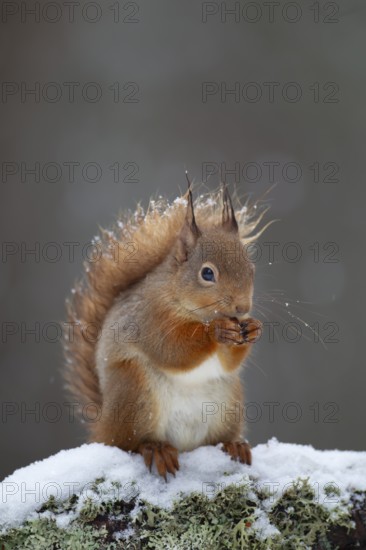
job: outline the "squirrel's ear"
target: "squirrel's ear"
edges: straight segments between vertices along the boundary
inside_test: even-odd
[[[222,183],[222,198],[223,202],[222,221],[222,226],[225,230],[229,231],[238,232],[238,224],[236,219],[234,210],[229,192],[226,183]]]
[[[175,253],[174,255],[177,260],[181,263],[187,260],[189,251],[196,245],[197,239],[201,236],[201,232],[196,223],[195,219],[192,194],[191,189],[191,184],[186,173],[188,184],[187,201],[188,199],[185,221],[177,240]]]

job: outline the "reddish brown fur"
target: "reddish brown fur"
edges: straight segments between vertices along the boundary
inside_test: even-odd
[[[244,343],[242,330],[234,315],[236,304],[248,311],[251,304],[250,291],[252,274],[248,271],[247,291],[243,291],[234,276],[235,264],[226,261],[222,275],[227,283],[224,304],[219,307],[220,312],[206,323],[203,318],[196,322],[188,312],[207,308],[210,301],[203,291],[198,291],[191,273],[180,272],[176,283],[176,261],[182,263],[186,245],[184,240],[192,238],[182,232],[187,209],[182,199],[170,205],[161,199],[157,202],[151,201],[146,215],[139,206],[136,212],[123,217],[123,226],[112,232],[102,231],[99,260],[86,267],[86,283],[76,285],[73,301],[68,303],[68,320],[75,329],[65,345],[67,360],[66,378],[69,389],[81,405],[92,401],[101,407],[102,414],[98,422],[89,424],[92,440],[114,445],[143,454],[148,465],[153,454],[156,462],[166,461],[161,475],[174,468],[175,461],[173,448],[157,439],[162,411],[162,401],[158,394],[158,371],[171,375],[192,371],[206,360],[217,354],[224,370],[234,374],[249,352],[250,344]],[[114,345],[110,335],[102,335],[99,353],[107,355],[102,378],[97,373],[96,358],[98,338],[93,338],[91,327],[98,333],[120,318],[126,320],[129,299],[134,299],[135,287],[140,300],[134,313],[141,336],[138,343],[126,346]],[[207,197],[201,195],[195,205],[196,220],[202,233],[211,235],[215,242],[225,244],[227,227],[230,223],[230,212],[226,212],[225,230],[221,229],[221,215],[216,206],[219,202],[217,193]],[[263,215],[256,216],[257,211],[242,207],[236,212],[241,242],[255,239],[250,236]],[[217,424],[216,432],[207,435],[206,443],[237,440],[242,432],[242,423],[228,421],[225,425]],[[228,404],[242,403],[243,399],[239,377],[234,377],[223,390]],[[234,446],[231,450],[241,456],[241,448]],[[128,253],[131,247],[137,252],[131,259]],[[202,265],[202,259],[198,256],[193,262]],[[252,334],[257,330],[248,320]],[[166,285],[165,277],[170,278],[170,283]],[[217,254],[210,254],[215,259]]]
[[[71,339],[66,331],[64,349],[67,362],[64,374],[68,391],[82,405],[91,402],[101,405],[102,398],[95,366],[96,340],[82,335],[86,327],[95,326],[100,331],[107,314],[117,296],[125,289],[143,277],[161,263],[171,250],[184,221],[186,208],[182,200],[171,204],[163,200],[155,201],[151,200],[146,215],[139,204],[135,213],[121,214],[120,221],[121,227],[116,225],[113,232],[102,230],[98,247],[101,253],[99,261],[85,264],[85,280],[75,285],[74,293],[67,302],[67,320],[70,326]],[[195,201],[195,212],[197,221],[203,229],[217,225],[221,217],[219,191],[201,196]],[[236,213],[241,237],[244,243],[253,240],[258,236],[249,236],[255,229],[266,211],[260,212],[247,204],[242,206],[237,198],[238,207]],[[138,261],[131,262],[123,261],[126,256],[126,245],[131,242],[135,243]],[[111,245],[114,251],[112,257],[108,249]],[[135,254],[131,259],[135,260]]]
[[[120,447],[126,450],[136,451],[141,440],[148,440],[154,429],[154,421],[157,417],[156,412],[158,405],[150,389],[144,373],[139,367],[138,363],[130,362],[124,362],[124,364],[119,363],[109,366],[109,376],[106,390],[108,400],[103,408],[103,412],[98,422],[93,423],[92,436],[93,441],[99,442]]]

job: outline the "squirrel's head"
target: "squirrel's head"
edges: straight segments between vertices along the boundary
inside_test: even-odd
[[[186,315],[203,322],[210,321],[214,318],[226,316],[241,320],[248,316],[252,303],[254,267],[248,257],[244,246],[240,239],[238,226],[231,200],[225,184],[222,191],[223,202],[222,218],[220,224],[201,230],[198,226],[195,219],[191,189],[188,189],[188,202],[185,220],[170,257],[172,269],[173,283],[176,290],[175,298]]]

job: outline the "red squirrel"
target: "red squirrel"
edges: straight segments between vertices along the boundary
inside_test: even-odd
[[[254,266],[246,254],[246,244],[258,236],[249,237],[261,218],[244,206],[235,212],[226,184],[218,192],[200,196],[194,204],[190,182],[187,193],[170,204],[165,200],[150,201],[147,213],[138,205],[136,212],[127,214],[113,232],[104,230],[95,244],[100,252],[95,262],[88,264],[85,282],[77,285],[68,304],[68,321],[74,329],[65,346],[67,361],[66,378],[69,389],[81,404],[94,404],[98,412],[94,422],[89,422],[90,440],[141,454],[150,471],[154,463],[159,474],[165,478],[179,469],[178,453],[202,446],[223,443],[223,448],[233,459],[251,465],[251,448],[244,438],[243,391],[240,374],[243,363],[260,334],[262,324],[249,316],[252,305]],[[224,406],[224,415],[219,408]]]

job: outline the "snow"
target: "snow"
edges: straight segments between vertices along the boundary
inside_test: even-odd
[[[278,499],[294,480],[307,478],[314,489],[318,502],[331,509],[336,507],[344,498],[347,502],[352,490],[366,490],[366,452],[342,451],[319,451],[310,446],[280,443],[275,438],[253,449],[253,465],[249,467],[233,461],[220,449],[220,445],[213,447],[200,447],[190,452],[180,453],[180,469],[175,478],[169,475],[168,484],[155,473],[149,474],[141,456],[128,453],[117,448],[94,443],[68,450],[64,450],[46,459],[17,470],[0,484],[0,529],[20,525],[24,520],[40,517],[36,512],[53,494],[57,500],[65,500],[75,493],[79,495],[78,510],[87,498],[99,499],[91,486],[96,479],[106,478],[99,486],[105,497],[106,492],[112,499],[118,497],[129,501],[135,496],[162,507],[170,507],[180,494],[187,495],[196,490],[211,497],[228,485],[250,482],[266,491],[269,507]],[[265,533],[274,528],[267,524],[265,514],[257,517],[256,524]],[[66,527],[76,514],[65,513],[58,516],[57,521],[60,526]],[[340,496],[324,491],[335,486],[340,492]]]
[[[178,205],[182,205],[186,206],[188,202],[184,197],[177,197],[173,202],[173,204]]]
[[[274,526],[270,524],[268,517],[262,510],[257,510],[257,518],[252,525],[252,529],[256,531],[258,537],[264,540],[269,537],[271,537],[280,534],[279,530]]]

